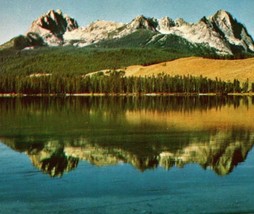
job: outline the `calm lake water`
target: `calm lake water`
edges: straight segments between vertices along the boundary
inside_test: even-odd
[[[254,213],[254,149],[254,99],[250,97],[202,97],[86,97],[74,98],[0,98],[0,213],[94,213],[98,214],[135,213]]]

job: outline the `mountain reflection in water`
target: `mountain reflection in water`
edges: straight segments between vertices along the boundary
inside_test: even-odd
[[[245,160],[254,143],[254,125],[250,119],[254,117],[253,100],[247,97],[217,97],[97,97],[69,98],[23,98],[1,99],[0,140],[15,151],[24,152],[28,155],[34,166],[53,177],[62,175],[76,168],[81,160],[97,166],[103,166],[127,163],[142,171],[162,167],[168,170],[174,167],[183,167],[187,164],[198,164],[205,169],[212,169],[219,175],[228,175],[240,163]]]

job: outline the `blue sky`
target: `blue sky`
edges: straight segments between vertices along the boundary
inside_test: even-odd
[[[166,16],[168,16],[173,19],[181,17],[190,22],[195,22],[204,16],[208,16],[214,14],[217,10],[222,9],[226,10],[232,13],[234,17],[248,28],[250,34],[254,37],[254,0],[0,0],[0,45],[13,37],[21,34],[25,34],[32,22],[34,20],[51,9],[61,9],[64,13],[69,15],[77,20],[80,26],[84,26],[93,21],[100,19],[113,21],[128,22],[138,15],[144,15],[150,17],[160,18]]]

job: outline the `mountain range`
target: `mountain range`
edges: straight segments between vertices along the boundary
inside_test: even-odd
[[[203,17],[196,23],[189,23],[181,18],[176,20],[166,17],[159,19],[146,17],[142,15],[135,18],[128,23],[121,23],[101,20],[95,21],[85,27],[80,27],[75,19],[67,15],[65,15],[59,10],[51,10],[33,21],[26,35],[21,35],[14,38],[0,47],[0,49],[14,47],[17,49],[31,49],[37,46],[64,46],[91,47],[114,48],[123,47],[160,48],[176,50],[178,49],[196,52],[200,50],[221,55],[233,55],[241,53],[254,53],[254,43],[252,38],[244,25],[236,20],[229,12],[222,10],[217,11],[214,15],[207,17]]]

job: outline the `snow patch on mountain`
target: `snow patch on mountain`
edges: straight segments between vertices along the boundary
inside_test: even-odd
[[[214,30],[213,26],[209,23],[205,17],[196,24],[188,23],[181,19],[176,20],[175,25],[171,24],[171,26],[167,28],[163,27],[158,27],[158,31],[163,34],[173,34],[184,38],[190,42],[192,43],[203,44],[210,47],[217,49],[219,54],[232,54],[231,50],[218,33]],[[161,23],[161,21],[158,22]],[[162,29],[164,30],[159,30]]]
[[[65,32],[63,36],[64,39],[66,43],[71,44],[74,40],[74,42],[77,41],[74,44],[81,47],[94,43],[107,39],[113,38],[111,35],[111,33],[118,29],[125,25],[124,24],[115,22],[101,20],[92,23],[86,27],[77,28],[77,29],[70,31]]]

